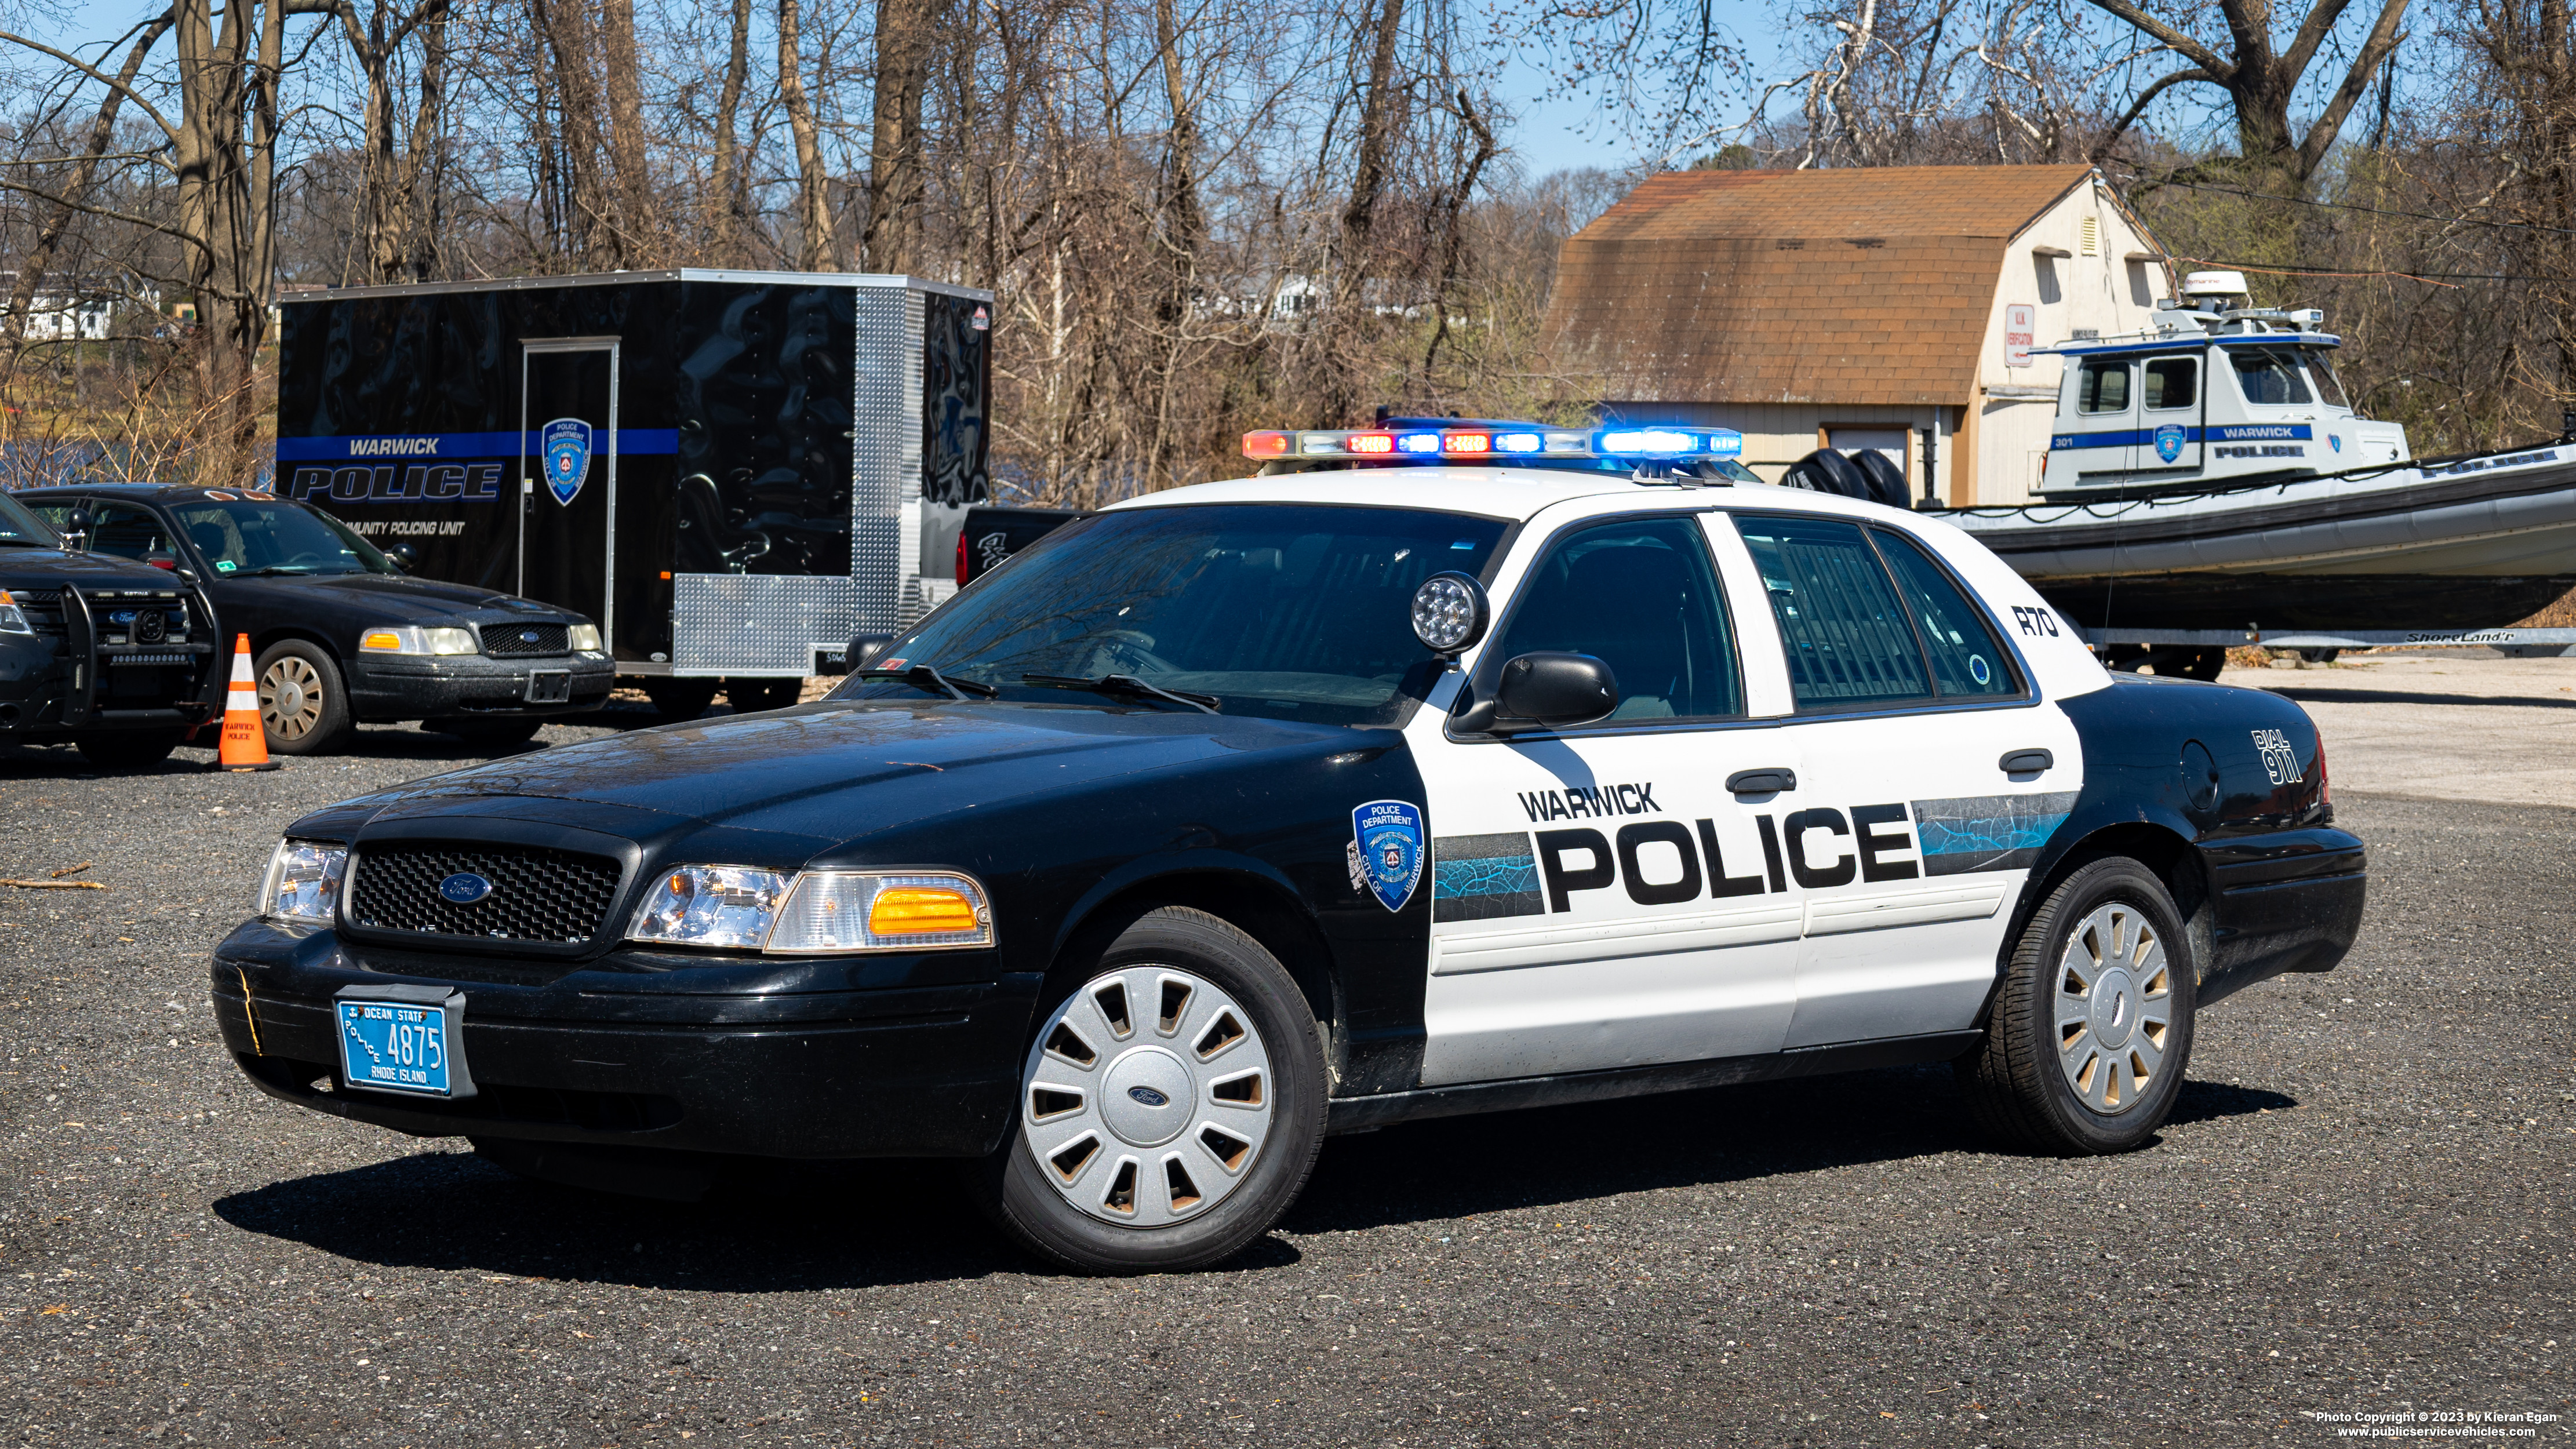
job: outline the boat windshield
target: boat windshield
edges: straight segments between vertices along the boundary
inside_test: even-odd
[[[871,672],[851,676],[834,698],[894,699],[952,690],[977,697],[1159,709],[1212,708],[1224,714],[1345,725],[1393,723],[1439,668],[1409,627],[1409,602],[1424,577],[1447,570],[1479,576],[1505,531],[1495,519],[1425,510],[1294,504],[1209,504],[1112,511],[1059,528],[888,645]]]
[[[2244,400],[2251,405],[2307,405],[2313,401],[2295,353],[2288,349],[2248,347],[2231,347],[2227,349]]]
[[[2352,410],[2352,406],[2327,353],[2321,350],[2312,350],[2307,355],[2309,375],[2321,400],[2328,405],[2348,411]]]

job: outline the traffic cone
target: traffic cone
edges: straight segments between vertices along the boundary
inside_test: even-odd
[[[270,771],[280,767],[268,757],[248,638],[239,634],[224,716],[219,753],[219,769],[230,772]]]

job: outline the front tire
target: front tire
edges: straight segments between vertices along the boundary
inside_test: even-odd
[[[2090,861],[2059,883],[2025,927],[1989,1014],[1985,1045],[1956,1067],[1972,1117],[1990,1134],[2028,1150],[2065,1155],[2126,1152],[2145,1144],[2167,1117],[2183,1080],[2193,1037],[2197,968],[2179,913],[2162,882],[2136,860],[2115,857]]]
[[[1235,926],[1204,912],[1170,906],[1143,914],[1073,972],[1060,977],[1026,1056],[1013,1129],[976,1175],[985,1207],[998,1226],[1028,1249],[1069,1269],[1104,1274],[1190,1270],[1223,1261],[1269,1230],[1301,1192],[1322,1144],[1327,1093],[1320,1031],[1303,993],[1271,954]]]
[[[338,745],[354,726],[340,668],[327,650],[303,640],[287,640],[273,646],[259,657],[254,670],[267,750],[274,755],[301,756],[326,752]]]

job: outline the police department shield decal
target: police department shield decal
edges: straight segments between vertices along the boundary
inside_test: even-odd
[[[2186,441],[2186,431],[2181,425],[2167,424],[2156,429],[2153,435],[2153,443],[2157,454],[2163,462],[2172,463],[2177,459]]]
[[[541,431],[541,450],[547,485],[558,504],[569,505],[584,484],[592,454],[593,428],[579,419],[565,418],[546,423]]]
[[[1388,800],[1367,803],[1353,810],[1354,838],[1360,869],[1370,890],[1391,911],[1400,911],[1411,897],[1422,875],[1424,864],[1424,836],[1419,809],[1407,802]]]

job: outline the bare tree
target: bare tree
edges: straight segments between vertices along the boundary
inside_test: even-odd
[[[2101,155],[2166,89],[2204,83],[2224,90],[2232,106],[2239,143],[2238,158],[2256,173],[2247,179],[2282,190],[2301,189],[2316,175],[2373,75],[2403,38],[2400,28],[2409,0],[2380,0],[2379,12],[2345,67],[2345,73],[2316,116],[2302,129],[2291,119],[2292,100],[2326,50],[2352,0],[2318,0],[2298,19],[2285,48],[2275,44],[2276,15],[2269,0],[2216,0],[2229,39],[2224,48],[2196,37],[2182,24],[2149,12],[2132,0],[2090,0],[2093,4],[2189,63],[2141,89],[2094,150]]]

